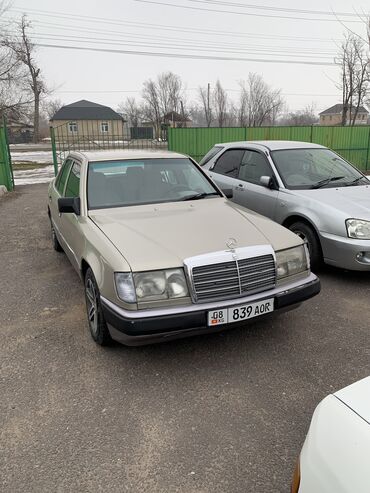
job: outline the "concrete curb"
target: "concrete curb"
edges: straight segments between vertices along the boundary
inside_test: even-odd
[[[0,197],[6,193],[7,193],[8,190],[7,189],[4,185],[0,185]]]

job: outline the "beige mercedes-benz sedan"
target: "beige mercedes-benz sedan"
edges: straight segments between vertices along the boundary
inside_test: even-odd
[[[310,270],[308,248],[298,236],[277,224],[228,200],[231,191],[221,191],[193,160],[181,154],[156,151],[122,151],[71,152],[48,189],[48,208],[54,249],[65,252],[84,282],[88,322],[92,337],[99,344],[108,344],[112,338],[128,345],[137,345],[221,330],[242,324],[252,318],[295,307],[321,290],[319,280]]]

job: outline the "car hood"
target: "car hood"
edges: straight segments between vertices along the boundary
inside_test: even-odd
[[[231,238],[235,238],[238,247],[271,244],[275,250],[291,247],[302,243],[298,237],[276,223],[232,203],[223,198],[214,198],[195,201],[166,203],[94,210],[89,212],[89,216],[127,260],[133,271],[144,271],[182,266],[185,258],[228,249],[226,242]]]
[[[332,207],[346,215],[346,217],[350,217],[362,219],[370,219],[370,184],[369,185],[332,188],[325,188],[313,190],[289,190],[293,195],[306,198],[320,203],[329,207]]]
[[[370,377],[367,377],[335,393],[334,395],[345,404],[350,408],[357,414],[370,424]]]

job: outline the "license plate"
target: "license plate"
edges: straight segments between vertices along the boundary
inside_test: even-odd
[[[208,312],[208,326],[216,326],[231,323],[238,322],[249,319],[272,312],[274,309],[274,299],[272,298],[266,300],[239,306],[228,308],[213,310]]]

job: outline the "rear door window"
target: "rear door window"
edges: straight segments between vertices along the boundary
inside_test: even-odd
[[[226,151],[220,156],[215,165],[212,171],[232,178],[237,178],[238,176],[240,164],[245,151],[242,149],[231,149]]]
[[[209,150],[207,154],[203,157],[199,164],[202,166],[206,164],[207,163],[220,152],[223,150],[223,147],[217,146],[215,146]]]

